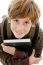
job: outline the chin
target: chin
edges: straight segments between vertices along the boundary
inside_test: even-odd
[[[26,33],[21,34],[13,33],[15,37],[19,39],[24,37],[26,34]]]
[[[19,39],[25,37],[23,36],[14,36]]]

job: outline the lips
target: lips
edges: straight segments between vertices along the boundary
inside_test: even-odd
[[[16,32],[14,34],[16,38],[20,38],[24,37],[25,33],[18,32],[14,31]]]
[[[24,33],[17,33],[18,35],[22,35]]]
[[[20,32],[16,31],[16,33],[20,35],[23,34],[20,30]]]

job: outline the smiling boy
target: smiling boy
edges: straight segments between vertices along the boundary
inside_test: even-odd
[[[9,24],[9,28],[6,29],[9,29],[10,27],[11,33],[12,33],[15,40],[15,38],[19,39],[24,38],[28,38],[32,39],[34,35],[36,26],[39,22],[40,12],[38,7],[34,1],[32,0],[16,0],[18,1],[13,0],[10,5],[8,9],[8,13],[7,22]],[[34,49],[31,55],[32,56],[28,56],[30,55],[30,52],[22,52],[17,49],[14,47],[6,46],[2,44],[1,43],[0,49],[1,47],[1,45],[3,49],[1,50],[0,51],[0,55],[1,61],[4,65],[8,64],[9,65],[13,65],[11,64],[16,65],[23,65],[21,64],[25,65],[29,65],[38,63],[41,59],[41,54],[43,43],[43,34],[42,30],[39,30],[38,34],[37,39],[35,42],[37,43],[35,44],[33,49]],[[20,59],[23,58],[26,57],[25,59]],[[0,37],[1,39],[1,34]],[[14,59],[17,58],[19,59]]]

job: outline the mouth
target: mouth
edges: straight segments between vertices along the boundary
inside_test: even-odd
[[[16,32],[16,34],[20,35],[24,34],[21,32]]]
[[[17,33],[18,35],[22,35],[24,33]]]
[[[18,33],[16,33],[17,36],[22,37],[23,35],[24,34]]]
[[[25,35],[23,33],[15,32],[15,37],[20,38],[21,38]]]

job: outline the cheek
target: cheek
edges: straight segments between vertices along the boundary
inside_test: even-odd
[[[32,26],[28,26],[25,28],[25,32],[28,33],[30,31],[31,27]]]
[[[23,33],[27,34],[28,33],[28,29],[26,28],[24,28]]]
[[[11,29],[13,30],[14,27],[13,26],[15,25],[11,24]]]
[[[17,27],[13,24],[11,24],[10,27],[13,32],[16,28]]]

